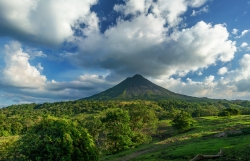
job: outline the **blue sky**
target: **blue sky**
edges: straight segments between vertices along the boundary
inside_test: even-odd
[[[250,100],[250,12],[250,0],[121,0],[26,0],[22,1],[8,0],[0,0],[0,107],[16,104],[33,102],[37,103],[74,100],[89,96],[111,87],[126,78],[135,74],[140,74],[147,78],[151,81],[172,91],[192,96],[227,99],[239,99]]]

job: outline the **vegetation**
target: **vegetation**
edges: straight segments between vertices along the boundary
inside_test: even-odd
[[[250,116],[246,115],[240,115],[236,116],[232,116],[229,118],[213,116],[208,116],[194,119],[194,127],[187,132],[183,133],[176,133],[172,129],[170,124],[165,120],[160,121],[159,125],[164,136],[155,138],[155,140],[149,144],[139,146],[138,148],[124,151],[115,155],[102,157],[101,160],[105,161],[112,160],[118,160],[147,161],[185,161],[190,160],[198,154],[214,155],[218,153],[222,149],[223,153],[223,157],[216,159],[216,161],[223,161],[227,160],[231,161],[244,160],[249,160],[250,156],[249,151],[249,145],[250,133],[248,133],[250,128]],[[219,137],[220,135],[225,133],[226,135]],[[228,135],[234,133],[236,135]]]
[[[217,115],[222,116],[228,116],[239,115],[240,114],[240,110],[235,108],[226,108],[228,109],[224,109]]]
[[[129,116],[128,111],[127,111],[120,109],[116,108],[118,109],[113,109],[107,112],[105,117],[101,120],[104,124],[107,134],[107,148],[108,152],[114,153],[128,148],[132,146],[133,145],[132,138],[133,134],[129,126],[130,117]]]
[[[192,125],[193,121],[189,113],[182,111],[182,112],[176,115],[173,119],[172,124],[173,128],[179,131],[180,132],[182,132],[189,129]]]
[[[32,127],[27,133],[27,134],[22,136],[18,142],[19,146],[17,147],[20,149],[19,153],[25,156],[29,160],[65,160],[63,161],[72,160],[93,161],[98,160],[98,152],[91,137],[84,129],[80,127],[75,123],[65,119],[59,119],[51,117],[46,117],[38,124]]]
[[[112,160],[123,155],[127,156],[131,153],[137,153],[136,150],[141,150],[138,157],[142,160],[160,160],[165,157],[171,160],[186,160],[196,155],[196,153],[209,154],[214,154],[218,153],[219,149],[223,147],[227,156],[231,156],[230,150],[234,151],[238,155],[242,156],[245,152],[240,153],[234,148],[226,148],[226,140],[235,141],[240,137],[243,139],[248,138],[249,130],[247,117],[250,113],[250,104],[246,101],[217,101],[198,102],[178,100],[148,101],[137,100],[131,101],[99,101],[79,100],[77,101],[37,104],[32,104],[14,105],[0,109],[0,160],[20,160],[24,159],[37,160],[43,160],[40,158],[46,158],[46,160],[57,160],[58,156],[62,160],[79,160],[83,159],[88,160],[97,160],[99,154],[102,160]],[[223,143],[213,136],[226,131],[228,133],[226,139]],[[192,151],[187,149],[193,146],[201,146],[203,150],[197,148]],[[231,114],[226,117],[217,117],[227,112]],[[215,139],[218,143],[212,150],[210,144],[216,142]],[[237,147],[245,148],[245,143]],[[227,131],[240,131],[241,132],[231,133]],[[180,145],[185,145],[186,150],[180,150],[185,147]],[[78,159],[73,158],[73,156],[78,157]]]
[[[174,93],[156,85],[139,75],[135,75],[134,77],[128,78],[116,86],[84,100],[51,103],[14,105],[0,109],[0,160],[12,161],[31,160],[76,160],[93,161],[98,160],[100,155],[100,160],[155,160],[159,161],[164,160],[189,160],[198,154],[217,154],[221,147],[225,155],[220,160],[248,160],[249,156],[248,151],[250,135],[250,101],[237,101],[217,100],[191,97]]]

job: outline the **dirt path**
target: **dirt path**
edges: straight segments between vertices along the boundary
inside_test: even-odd
[[[160,147],[154,148],[152,147],[150,148],[139,150],[129,155],[119,158],[118,158],[113,161],[129,161],[129,160],[137,157],[144,154],[151,152],[156,151],[164,147]]]

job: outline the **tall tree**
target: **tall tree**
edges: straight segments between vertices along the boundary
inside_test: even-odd
[[[106,114],[106,115],[102,120],[103,124],[104,122],[106,132],[107,134],[107,149],[110,153],[114,153],[124,149],[130,148],[129,147],[134,144],[133,143],[131,140],[133,134],[129,126],[129,123],[130,119],[128,111],[116,108],[115,109],[109,110]]]
[[[143,143],[151,140],[151,135],[154,134],[157,128],[157,125],[158,119],[155,114],[155,112],[147,107],[140,105],[134,105],[129,108],[130,122],[130,127],[134,134],[133,141],[136,145],[139,145]]]

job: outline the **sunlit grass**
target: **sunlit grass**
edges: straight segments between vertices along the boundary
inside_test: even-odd
[[[250,155],[248,151],[250,143],[250,135],[242,135],[231,137],[222,137],[220,138],[216,137],[216,134],[229,131],[235,131],[240,130],[244,128],[250,127],[250,116],[246,115],[239,115],[241,116],[221,117],[214,116],[197,118],[196,117],[193,128],[188,131],[184,133],[179,134],[171,129],[170,120],[164,120],[158,123],[162,126],[161,129],[165,129],[165,135],[169,136],[161,140],[151,143],[147,145],[143,145],[138,148],[130,149],[109,157],[107,160],[122,160],[127,157],[133,155],[137,153],[141,153],[139,156],[129,160],[138,161],[163,161],[170,160],[177,161],[188,160],[192,159],[195,155],[200,154],[205,154],[209,155],[216,154],[222,149],[225,156],[217,160],[222,160],[234,158],[234,160],[246,160],[250,158]],[[144,150],[147,152],[143,153],[140,152]]]

